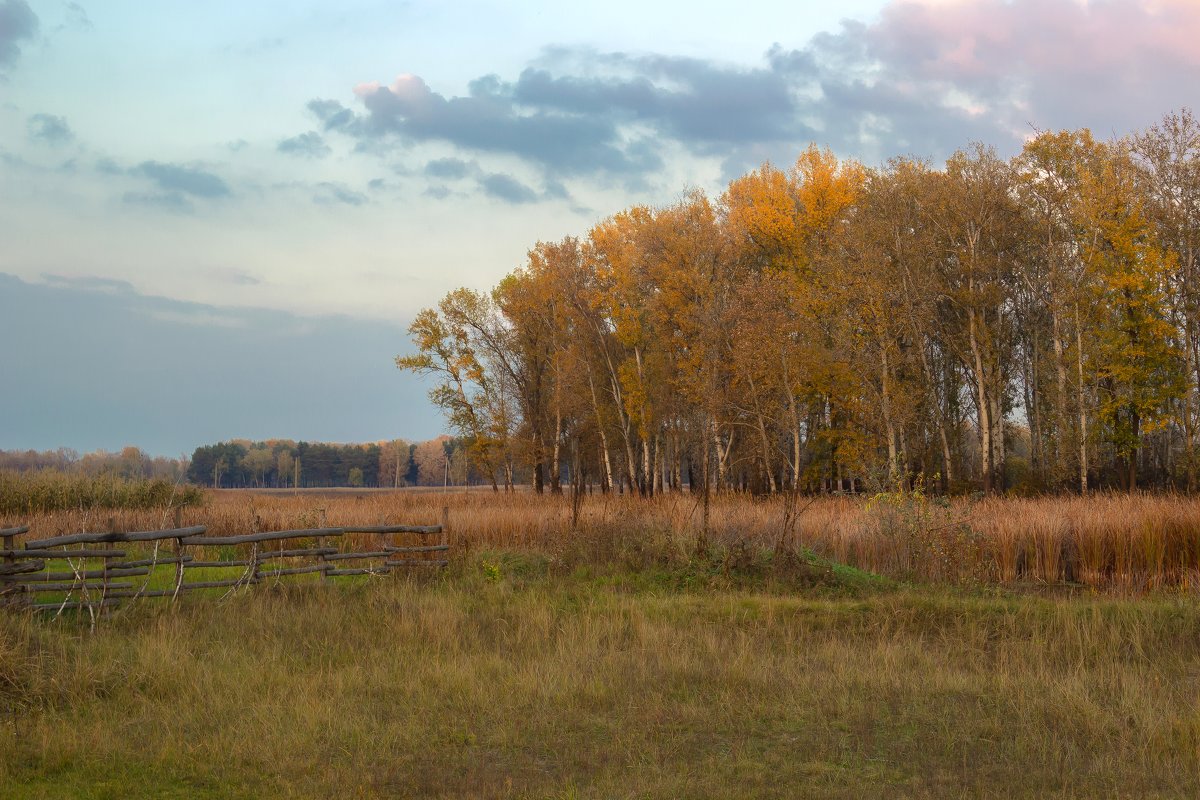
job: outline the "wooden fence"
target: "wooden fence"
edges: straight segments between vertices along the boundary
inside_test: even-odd
[[[139,598],[175,598],[189,591],[237,587],[312,573],[327,581],[340,576],[382,575],[410,568],[444,568],[449,564],[448,509],[443,509],[441,524],[424,526],[390,525],[319,528],[249,533],[229,536],[207,536],[207,526],[181,527],[176,513],[176,528],[148,531],[79,533],[17,543],[17,539],[28,532],[28,526],[0,529],[0,602],[9,607],[56,611],[82,608],[94,613]],[[347,534],[374,534],[387,543],[372,550],[343,549]],[[189,569],[239,570],[237,577],[224,577],[214,580],[187,580]],[[61,596],[51,602],[40,599],[44,595]],[[160,567],[171,568],[165,576]]]

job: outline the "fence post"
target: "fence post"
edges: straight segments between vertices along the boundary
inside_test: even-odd
[[[441,535],[438,543],[446,545],[449,549],[450,543],[450,527],[449,506],[443,506],[441,516]],[[451,550],[447,549],[446,554],[447,561],[449,559]],[[436,555],[434,554],[426,554],[429,555]]]
[[[175,578],[175,586],[171,599],[172,605],[176,602],[182,586],[184,577],[184,565],[185,547],[182,537],[175,537],[175,555],[176,559]],[[174,513],[174,525],[176,529],[182,528],[182,507],[176,506]]]
[[[109,566],[110,558],[104,557],[102,561],[101,593],[99,611],[100,616],[104,615],[107,603],[107,599],[109,592]],[[118,528],[115,518],[110,515],[108,528],[110,533],[118,533]],[[115,549],[112,542],[105,542],[102,548],[104,550],[111,550]],[[83,572],[84,577],[83,581],[86,585],[86,563],[85,561]]]
[[[334,562],[330,562],[325,554],[323,552],[317,556],[318,561],[324,568],[321,572],[322,584],[329,584],[332,580],[332,576],[329,575],[329,570]],[[318,536],[316,539],[316,545],[318,549],[325,549],[325,536]]]
[[[11,603],[15,605],[21,602],[21,600],[16,593],[22,591],[15,582],[11,584],[0,585],[0,589],[4,589],[6,593],[4,600],[5,605]],[[5,534],[3,537],[3,548],[7,551],[16,550],[14,534]],[[15,555],[5,555],[2,563],[6,565],[15,565],[17,562]],[[6,595],[11,593],[11,597]]]

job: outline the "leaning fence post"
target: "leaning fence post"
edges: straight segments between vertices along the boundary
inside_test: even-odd
[[[175,542],[175,555],[176,559],[175,576],[175,585],[171,599],[172,604],[176,601],[180,592],[184,576],[184,567],[185,545],[183,541],[183,537],[176,537]],[[182,507],[176,506],[174,513],[174,525],[177,530],[182,528]]]

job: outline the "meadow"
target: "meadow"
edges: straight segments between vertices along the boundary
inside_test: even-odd
[[[449,568],[370,578],[267,583],[178,601],[148,600],[117,607],[92,630],[83,615],[0,614],[0,795],[6,798],[317,797],[673,798],[678,797],[1196,797],[1200,792],[1200,607],[1195,601],[1195,565],[1181,548],[1200,511],[1192,500],[1146,496],[949,502],[917,497],[825,498],[797,505],[729,496],[715,499],[706,535],[691,496],[554,498],[523,494],[337,491],[278,494],[219,491],[180,513],[185,524],[204,522],[214,534],[326,524],[434,523],[448,506],[453,546]],[[115,524],[129,530],[171,524],[172,510],[94,510],[46,513],[30,520],[30,538]],[[1082,573],[1070,582],[1042,551],[1077,561]],[[1109,553],[1102,569],[1086,573],[1088,546]]]
[[[870,584],[841,588],[837,581],[794,592],[766,583],[690,588],[669,568],[575,571],[557,577],[543,558],[492,551],[438,579],[382,579],[354,586],[257,587],[221,601],[191,597],[176,607],[151,603],[120,610],[93,636],[74,624],[0,615],[1,783],[5,798],[509,797],[1194,797],[1200,790],[1200,717],[1194,705],[1200,677],[1200,607],[1181,598],[1106,599],[1050,598]]]

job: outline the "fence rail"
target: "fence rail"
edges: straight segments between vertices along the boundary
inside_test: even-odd
[[[447,567],[450,547],[448,509],[443,509],[440,525],[393,525],[330,527],[209,536],[205,525],[181,526],[177,510],[174,528],[144,531],[119,531],[110,519],[110,530],[69,534],[17,543],[29,530],[28,525],[0,529],[0,606],[41,610],[85,609],[99,615],[110,607],[139,598],[177,598],[188,591],[246,586],[293,576],[318,574],[322,580],[345,576],[393,574],[407,568]],[[385,538],[384,545],[365,550],[344,550],[334,545],[349,534],[373,534]],[[239,570],[237,576],[195,576],[214,579],[186,581],[188,570]],[[434,554],[447,554],[441,558],[405,558],[405,554]],[[62,594],[54,601],[41,601],[37,595]],[[436,544],[422,543],[422,537],[437,536]],[[166,553],[158,553],[163,543],[174,543]],[[218,558],[204,548],[221,548]],[[414,541],[402,541],[397,537],[419,537]],[[356,561],[370,562],[361,566],[351,566]],[[118,543],[135,547],[114,548]],[[172,567],[167,574],[158,567]]]

